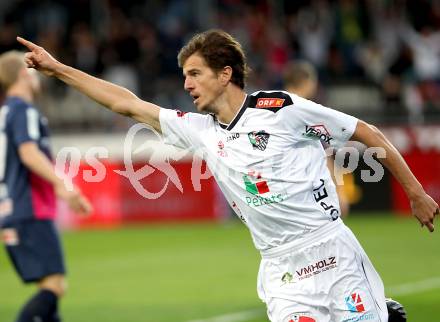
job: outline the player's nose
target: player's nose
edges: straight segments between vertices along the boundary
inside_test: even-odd
[[[187,91],[192,91],[190,90],[194,89],[194,84],[189,77],[186,77],[185,80],[184,85],[184,89]]]

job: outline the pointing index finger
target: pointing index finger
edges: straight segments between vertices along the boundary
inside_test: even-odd
[[[30,50],[31,50],[31,51],[39,48],[38,46],[30,41],[27,40],[21,37],[18,37],[16,38],[18,42],[19,42],[25,46]]]

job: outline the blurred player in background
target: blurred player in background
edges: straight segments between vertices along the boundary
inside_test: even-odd
[[[291,61],[285,69],[284,74],[284,86],[287,91],[307,99],[313,100],[317,93],[319,85],[318,76],[316,71],[312,64],[305,61]]]
[[[322,106],[285,91],[259,91],[248,95],[244,90],[247,71],[246,59],[240,44],[231,35],[219,30],[212,30],[195,35],[181,50],[177,58],[185,79],[184,86],[191,96],[198,111],[210,114],[186,113],[165,109],[140,99],[128,90],[92,76],[57,61],[43,48],[21,38],[17,39],[30,50],[25,57],[27,65],[67,83],[113,111],[150,125],[163,135],[165,142],[183,148],[201,150],[207,163],[229,203],[249,229],[256,247],[262,255],[258,281],[258,294],[266,304],[269,320],[279,322],[304,321],[316,322],[369,321],[387,322],[388,317],[382,281],[356,238],[339,218],[340,212],[335,187],[327,168],[325,154],[320,140],[324,140],[332,146],[341,147],[350,139],[359,141],[370,147],[381,147],[387,154],[382,161],[401,184],[409,197],[414,215],[432,233],[438,205],[424,190],[398,152],[377,128],[346,114]]]
[[[65,188],[63,180],[57,177],[52,162],[49,144],[49,135],[46,119],[42,117],[34,105],[35,97],[41,90],[39,75],[35,70],[27,68],[24,62],[24,52],[10,51],[0,55],[0,84],[7,95],[0,110],[0,213],[1,235],[8,254],[18,274],[25,283],[35,282],[39,290],[22,308],[15,322],[56,322],[61,321],[58,311],[58,299],[65,293],[65,265],[61,244],[53,221],[56,213],[56,195],[65,201],[74,212],[87,213],[91,210],[89,201],[76,190],[69,191]]]
[[[310,100],[314,99],[318,90],[319,83],[318,76],[314,67],[310,63],[303,61],[292,61],[287,66],[284,73],[284,88],[289,92]],[[336,187],[342,216],[348,215],[350,206],[345,187],[345,181],[343,185],[338,185],[335,178],[335,156],[333,154],[327,157],[327,165]]]

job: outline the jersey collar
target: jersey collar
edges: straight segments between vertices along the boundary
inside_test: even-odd
[[[220,127],[229,131],[230,130],[235,126],[240,119],[241,117],[244,113],[248,105],[250,99],[249,95],[245,95],[247,96],[245,97],[241,107],[232,120],[229,124],[226,124],[222,123],[217,119],[218,122]]]

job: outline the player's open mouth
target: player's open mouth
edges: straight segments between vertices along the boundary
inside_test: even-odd
[[[193,96],[193,103],[196,104],[196,103],[199,98],[199,96]]]

